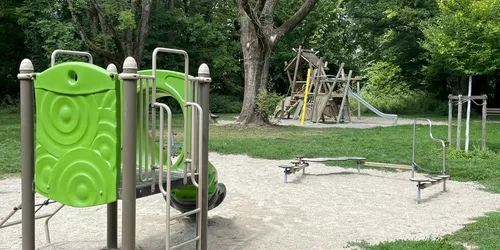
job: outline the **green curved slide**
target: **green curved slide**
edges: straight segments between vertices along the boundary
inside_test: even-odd
[[[36,112],[35,191],[48,198],[69,206],[78,207],[86,207],[106,204],[117,200],[120,183],[122,144],[122,119],[121,82],[116,73],[111,73],[98,66],[81,62],[69,62],[56,65],[36,75],[34,80]],[[184,75],[178,72],[162,70],[157,72],[157,97],[171,96],[183,106]],[[188,211],[196,207],[196,187],[189,185],[182,188],[172,190],[171,194],[173,207],[181,211]],[[225,188],[222,183],[218,183],[217,172],[214,166],[209,163],[209,209],[214,208],[222,202],[225,196]],[[172,171],[183,171],[183,152],[172,166]],[[158,163],[159,148],[155,147],[155,156]],[[142,71],[138,74],[150,75],[152,71]],[[140,134],[138,129],[137,133],[138,139]],[[138,146],[137,153],[141,150]]]

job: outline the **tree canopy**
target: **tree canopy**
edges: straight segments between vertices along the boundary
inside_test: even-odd
[[[288,78],[283,70],[284,63],[294,56],[293,48],[303,47],[315,49],[327,61],[332,73],[342,63],[364,78],[365,91],[379,98],[404,92],[426,93],[444,101],[448,94],[465,93],[463,76],[474,75],[474,94],[488,94],[492,99],[488,105],[500,106],[500,41],[500,0],[306,0],[279,1],[275,0],[214,0],[186,1],[164,0],[155,1],[93,0],[48,1],[44,0],[5,0],[0,3],[0,32],[3,38],[0,42],[0,77],[4,87],[0,89],[0,100],[4,103],[15,102],[19,90],[16,77],[20,60],[30,58],[39,72],[49,66],[50,53],[56,49],[85,50],[94,54],[96,63],[104,67],[109,63],[121,64],[126,56],[134,56],[143,68],[151,67],[151,51],[158,46],[184,49],[190,53],[192,73],[200,63],[209,63],[213,77],[212,94],[218,104],[242,102],[246,86],[245,47],[243,32],[246,20],[257,27],[255,39],[263,46],[254,49],[263,53],[260,62],[268,73],[258,75],[262,80],[255,92],[261,89],[282,94],[288,91]],[[169,55],[159,59],[159,67],[181,70],[182,58]]]

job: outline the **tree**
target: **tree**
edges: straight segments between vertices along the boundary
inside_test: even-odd
[[[125,1],[127,0],[94,0],[78,1],[73,0],[67,1],[72,19],[81,38],[90,51],[97,54],[115,64],[120,68],[126,56],[133,56],[137,62],[141,61],[144,54],[144,50],[149,32],[149,21],[151,10],[152,0],[144,0],[140,1],[140,7],[137,0]]]
[[[22,32],[20,32],[21,28],[17,21],[18,17],[16,10],[21,4],[19,1],[11,0],[5,0],[0,3],[0,37],[3,37],[0,41],[0,79],[2,79],[2,87],[0,90],[0,99],[8,96],[16,98],[19,88],[16,76],[19,71],[19,65],[24,56],[26,50],[23,43],[24,37]],[[12,104],[7,100],[0,100],[0,104]]]
[[[295,27],[312,11],[318,0],[306,0],[296,12],[288,19],[275,28],[275,11],[278,0],[259,0],[251,3],[247,0],[236,0],[240,25],[240,42],[243,53],[245,77],[243,106],[238,120],[241,124],[258,123],[267,123],[267,117],[261,114],[258,110],[256,104],[257,94],[267,86],[271,55],[278,41]]]
[[[431,63],[447,67],[453,74],[460,75],[478,75],[487,74],[493,72],[500,67],[500,45],[497,40],[500,35],[500,0],[448,0],[439,2],[440,14],[434,19],[423,29],[425,37],[423,47],[429,51]]]

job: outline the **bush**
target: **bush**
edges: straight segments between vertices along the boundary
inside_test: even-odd
[[[405,114],[432,112],[439,114],[447,114],[447,102],[438,100],[434,94],[428,93],[422,90],[415,89],[411,89],[402,76],[400,67],[389,62],[379,61],[371,65],[363,71],[363,75],[367,79],[365,85],[361,91],[362,98],[381,111],[386,113]],[[361,107],[362,112],[368,111],[367,107]],[[351,102],[352,107],[356,106],[356,102]]]
[[[241,111],[242,105],[242,100],[235,96],[219,95],[211,95],[210,98],[210,109],[211,113],[238,113]]]
[[[269,92],[266,90],[262,90],[257,96],[257,107],[260,112],[268,116],[273,114],[277,105],[284,98],[274,92]]]
[[[9,95],[5,95],[1,100],[0,98],[0,112],[7,113],[16,113],[20,112],[20,102],[19,98],[16,98]]]

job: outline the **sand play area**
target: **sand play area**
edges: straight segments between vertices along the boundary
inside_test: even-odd
[[[440,184],[423,190],[423,204],[416,204],[417,187],[408,180],[409,172],[388,172],[364,168],[359,175],[355,169],[336,167],[327,167],[320,163],[313,163],[306,169],[306,176],[299,173],[289,176],[289,184],[283,183],[284,173],[276,166],[290,162],[248,158],[243,155],[222,155],[210,152],[210,161],[218,168],[220,181],[226,185],[228,191],[226,199],[217,209],[209,211],[209,249],[225,250],[230,249],[354,249],[348,243],[363,241],[374,243],[399,239],[423,239],[449,234],[472,222],[472,218],[500,208],[500,195],[484,192],[478,184],[452,181],[447,182],[448,192],[442,193]],[[46,244],[42,219],[36,222],[37,249],[103,249],[106,245],[106,206],[81,209],[65,207],[50,222],[52,244]],[[164,249],[165,215],[166,204],[160,194],[137,200],[137,249]],[[0,218],[4,217],[20,200],[20,179],[14,177],[0,181],[1,192]],[[21,225],[0,229],[0,249],[21,249]],[[187,219],[172,222],[172,238],[174,243],[194,237],[194,223]],[[119,244],[121,244],[121,225],[119,221]],[[55,209],[58,205],[50,205],[46,211]],[[192,244],[182,249],[194,249]],[[42,201],[44,197],[38,197],[36,201]],[[15,218],[20,218],[20,212]]]

